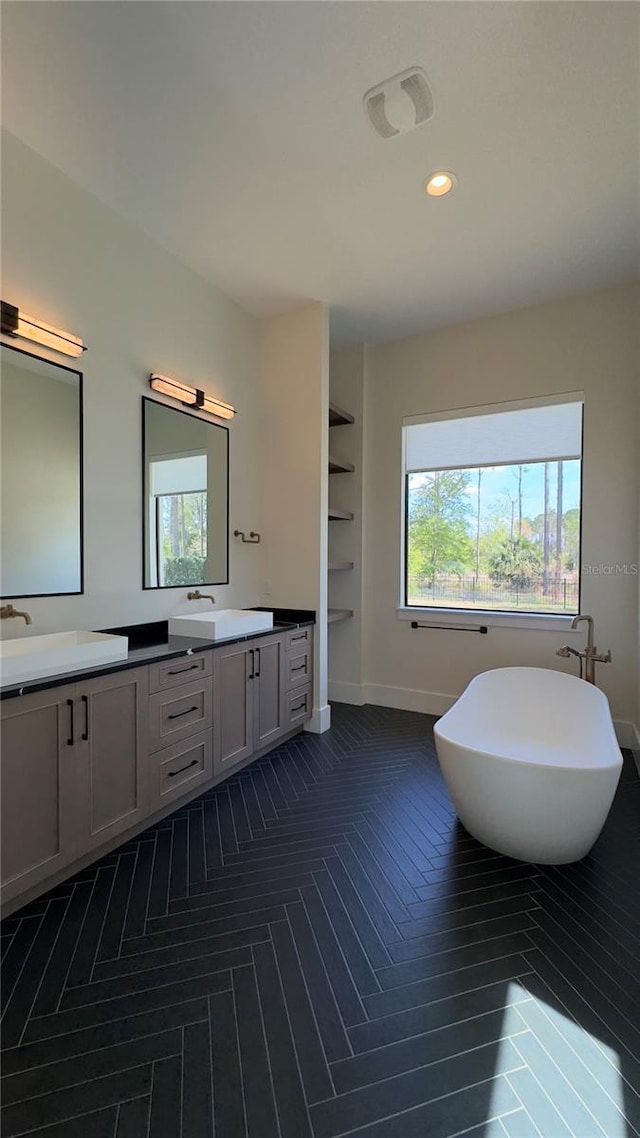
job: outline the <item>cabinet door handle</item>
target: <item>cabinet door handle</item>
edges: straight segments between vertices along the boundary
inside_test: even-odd
[[[166,673],[169,675],[173,675],[178,674],[185,673],[191,670],[199,670],[199,664],[195,663],[187,667],[178,669],[170,670]]]
[[[85,709],[85,728],[82,734],[81,738],[85,741],[89,739],[89,697],[86,695],[81,695],[81,701],[83,702]]]
[[[193,712],[199,710],[198,706],[195,705],[178,713],[171,714],[167,716],[167,720],[172,720]]]
[[[66,700],[68,708],[69,706],[70,718],[69,736],[67,739],[67,746],[74,746],[74,702],[71,698]]]
[[[296,667],[292,667],[290,671],[295,672],[306,669],[306,662]]]
[[[254,671],[255,665],[254,661],[255,649],[249,650],[251,658],[251,669],[248,679],[254,679]]]
[[[261,671],[260,672],[261,666],[261,652],[260,648],[255,649],[257,657],[257,669],[255,672],[255,678],[259,678]]]
[[[307,639],[307,635],[306,633],[302,633],[291,637],[291,642],[299,640],[305,640]]]
[[[174,777],[195,765],[199,764],[197,759],[193,759],[191,762],[182,767],[177,770],[172,772],[168,772],[167,777],[169,778]]]
[[[292,713],[293,712],[297,712],[298,711],[306,708],[306,700],[303,700],[301,703],[291,708]]]

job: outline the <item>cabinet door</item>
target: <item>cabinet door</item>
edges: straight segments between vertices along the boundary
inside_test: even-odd
[[[199,787],[213,779],[212,748],[212,728],[178,742],[150,756],[150,766],[152,774],[151,807],[154,811],[174,799],[178,799],[189,793],[193,796]]]
[[[215,650],[214,669],[214,773],[219,773],[250,757],[254,750],[253,733],[253,707],[252,702],[255,655],[252,645],[243,642]]]
[[[278,739],[287,729],[285,718],[284,635],[271,637],[261,638],[253,642],[255,663],[253,684],[254,720],[254,747],[257,751]]]
[[[310,684],[305,687],[293,690],[287,693],[286,698],[286,728],[288,730],[306,721],[311,717],[313,700],[312,685]]]
[[[8,901],[70,864],[75,858],[74,807],[76,752],[74,745],[74,685],[2,701],[0,773],[2,812],[1,858],[4,901]]]
[[[288,691],[296,687],[302,687],[307,685],[311,681],[313,662],[312,651],[311,647],[303,648],[296,647],[287,654],[287,663],[286,688]]]
[[[210,727],[212,712],[212,684],[209,676],[192,684],[186,684],[151,695],[149,701],[149,750],[153,751],[163,748]]]
[[[149,665],[149,689],[151,693],[157,692],[168,689],[212,675],[212,652],[208,651],[195,655],[178,657],[164,662]]]
[[[78,685],[76,700],[76,725],[78,761],[78,807],[80,852],[86,852],[141,821],[147,813],[147,796],[145,792],[146,723],[148,711],[148,675],[145,667],[97,677]]]

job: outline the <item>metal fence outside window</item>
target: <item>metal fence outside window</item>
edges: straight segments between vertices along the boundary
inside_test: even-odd
[[[498,584],[486,575],[436,575],[434,579],[409,576],[407,583],[407,604],[498,609],[515,609],[574,613],[578,613],[579,585],[575,578],[550,576],[546,579],[542,576],[529,579],[525,588],[517,588],[510,582]]]

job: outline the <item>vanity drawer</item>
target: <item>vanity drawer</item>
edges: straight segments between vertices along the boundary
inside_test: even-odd
[[[189,685],[182,685],[174,691],[151,694],[149,702],[149,751],[155,751],[159,749],[211,726],[213,692],[211,680],[206,680]]]
[[[163,803],[188,792],[192,792],[193,787],[211,780],[213,776],[213,759],[212,728],[171,746],[160,751],[153,757],[156,765],[153,775],[153,808],[155,809]]]
[[[311,717],[313,704],[312,691],[312,684],[306,686],[288,693],[286,697],[286,728],[289,729],[306,720]]]
[[[192,656],[186,656],[172,659],[162,663],[156,663],[149,666],[149,692],[158,692],[184,684],[194,682],[200,678],[212,675],[212,652],[209,651]]]
[[[287,652],[310,646],[312,642],[313,629],[309,626],[306,627],[293,629],[287,631],[285,644]]]
[[[286,657],[286,670],[285,674],[286,686],[286,690],[289,691],[294,688],[300,687],[310,682],[312,674],[312,657],[311,648],[302,648],[289,652]]]

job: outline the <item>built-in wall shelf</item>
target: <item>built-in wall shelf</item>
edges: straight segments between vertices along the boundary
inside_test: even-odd
[[[328,463],[329,465],[329,474],[347,473],[351,473],[355,471],[355,464],[337,459],[329,455]]]
[[[353,610],[347,609],[328,609],[328,623],[333,623],[353,617]]]
[[[329,427],[355,424],[354,416],[334,403],[329,402]],[[348,461],[329,455],[328,460],[328,474],[355,473],[355,465]],[[345,620],[353,616],[353,609],[328,608],[328,624],[331,624]],[[329,506],[328,513],[329,520],[354,521],[354,512],[335,507]],[[350,570],[354,569],[354,561],[328,561],[328,568],[330,572]],[[345,549],[344,553],[348,554],[352,550]],[[345,600],[349,600],[349,596],[345,596]]]
[[[329,426],[331,427],[340,425],[353,424],[354,422],[354,416],[338,407],[335,403],[329,403]]]

